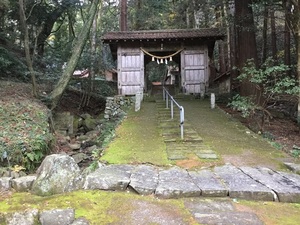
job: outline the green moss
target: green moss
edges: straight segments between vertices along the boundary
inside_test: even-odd
[[[256,202],[244,201],[240,201],[236,207],[238,208],[242,208],[242,210],[249,210],[257,214],[260,219],[267,225],[292,225],[299,224],[300,218],[300,213],[299,215],[300,208],[300,204],[283,203],[273,202]],[[242,207],[238,205],[242,205],[244,207]]]
[[[0,202],[0,211],[2,214],[15,212],[16,211],[22,211],[35,208],[40,211],[53,209],[56,208],[75,208],[75,218],[84,217],[87,219],[93,224],[119,224],[124,220],[129,221],[132,214],[135,210],[139,211],[138,204],[139,203],[156,207],[157,206],[161,207],[165,210],[171,209],[186,221],[190,220],[191,215],[184,207],[183,200],[160,200],[156,199],[151,196],[147,197],[142,196],[131,193],[98,191],[75,191],[77,192],[68,193],[61,195],[56,195],[49,197],[41,197],[27,193],[14,193],[10,198]]]
[[[95,190],[93,191],[84,191],[83,190],[61,195],[56,195],[49,197],[42,197],[26,193],[16,193],[0,202],[0,224],[4,224],[4,219],[3,215],[17,211],[24,211],[27,209],[37,209],[40,211],[58,208],[71,208],[75,209],[75,218],[84,217],[89,220],[92,224],[121,224],[124,220],[130,224],[135,224],[130,222],[135,214],[143,219],[151,218],[152,214],[158,211],[162,213],[160,216],[165,215],[171,215],[175,218],[181,218],[185,224],[198,224],[190,212],[185,206],[185,199],[157,199],[150,196],[142,196],[131,193],[121,192],[111,192]],[[258,202],[241,200],[237,203],[234,203],[236,210],[240,211],[253,212],[267,225],[292,225],[297,224],[300,220],[300,204],[283,203],[275,202]]]
[[[129,111],[128,116],[117,129],[116,133],[116,137],[114,141],[110,143],[107,149],[105,150],[104,155],[101,159],[113,164],[140,163],[149,163],[157,165],[166,165],[171,163],[168,161],[166,151],[165,152],[166,147],[162,137],[159,132],[158,127],[156,120],[156,110],[155,103],[151,102],[143,102],[141,110],[139,112]]]
[[[244,159],[248,160],[248,164],[259,165],[272,165],[278,168],[280,164],[277,159],[285,157],[283,152],[271,146],[266,139],[264,139],[259,135],[254,133],[244,126],[238,121],[228,115],[219,109],[210,109],[209,101],[203,100],[194,100],[186,101],[187,100],[181,102],[185,108],[186,118],[193,126],[193,127],[203,139],[205,144],[207,144],[221,156],[243,156],[243,154],[248,155]]]

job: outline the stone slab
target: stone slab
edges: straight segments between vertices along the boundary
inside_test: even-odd
[[[254,200],[273,201],[274,197],[273,191],[255,180],[250,177],[239,169],[232,165],[228,164],[227,165],[215,168],[214,171],[218,177],[222,179],[229,190],[229,196],[232,198],[239,198],[249,200]]]
[[[189,197],[193,197],[200,196],[201,191],[193,181],[186,170],[177,167],[173,167],[173,168],[166,170],[160,171],[159,174],[159,181],[155,193],[156,196],[162,198],[172,198]]]
[[[299,174],[289,173],[278,171],[279,174],[287,178],[292,181],[298,186],[300,187],[300,176]]]
[[[183,160],[188,158],[186,155],[180,152],[171,152],[167,151],[167,156],[169,160]]]
[[[215,152],[211,150],[196,149],[194,149],[194,152],[201,154],[215,154]]]
[[[194,198],[184,199],[184,205],[191,213],[194,216],[195,220],[201,224],[211,224],[215,225],[217,224],[224,225],[222,224],[231,225],[259,225],[264,224],[259,219],[254,213],[241,212],[237,212],[232,202],[228,199],[208,199]]]
[[[228,212],[235,211],[235,209],[233,205],[231,200],[227,199],[219,199],[205,198],[207,199],[199,198],[187,198],[184,200],[184,204],[187,209],[193,214],[198,213],[203,213],[222,212]]]
[[[291,202],[293,203],[300,202],[300,188],[299,184],[296,183],[291,180],[287,177],[280,174],[268,168],[259,168],[245,167],[241,167],[241,170],[248,174],[250,176],[254,179],[265,185],[267,187],[273,190],[277,195],[280,202]]]
[[[244,212],[214,212],[210,213],[195,213],[194,216],[195,218],[200,224],[213,225],[219,224],[224,225],[263,225],[264,223],[258,218],[256,214],[252,213]]]
[[[53,210],[47,210],[40,213],[40,217],[39,220],[41,224],[42,225],[54,225],[71,224],[74,222],[75,218],[75,210],[73,209],[55,209]]]
[[[132,172],[134,168],[133,166],[125,165],[110,165],[108,166],[100,167],[94,172],[88,175],[83,186],[84,189],[90,189],[111,190],[125,190],[130,182],[131,172]]]
[[[209,153],[211,154],[207,153],[195,153],[199,158],[204,159],[218,159],[218,156],[214,153]]]
[[[204,197],[223,197],[228,196],[228,190],[222,183],[215,175],[212,171],[206,169],[204,170],[194,171],[190,171],[189,173],[194,182],[201,190],[201,195]]]
[[[158,184],[158,169],[155,167],[147,165],[140,165],[135,168],[131,175],[130,180],[129,186],[139,194],[144,195],[149,195],[154,193]]]
[[[293,163],[289,163],[287,162],[283,164],[290,169],[292,171],[296,173],[300,174],[300,164]]]

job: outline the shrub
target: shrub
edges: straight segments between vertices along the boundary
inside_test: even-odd
[[[0,47],[0,69],[1,77],[14,77],[21,80],[26,80],[25,74],[26,68],[27,68],[23,62],[22,62],[6,49],[2,47]]]
[[[255,65],[253,60],[248,60],[239,77],[238,76],[238,80],[242,81],[246,80],[254,84],[256,88],[259,92],[260,96],[248,96],[246,97],[238,95],[234,96],[229,104],[229,106],[236,110],[241,111],[244,117],[249,117],[255,114],[261,115],[261,120],[259,124],[261,130],[263,130],[265,121],[267,117],[271,117],[271,113],[267,110],[271,107],[270,102],[274,104],[278,101],[281,95],[296,95],[300,92],[300,88],[296,80],[290,77],[286,77],[286,73],[290,68],[287,66],[282,64],[278,65],[274,65],[274,62],[269,58],[261,67],[257,69]]]

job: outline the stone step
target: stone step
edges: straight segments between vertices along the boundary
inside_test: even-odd
[[[179,110],[175,107],[173,120],[171,117],[170,109],[166,109],[166,105],[164,101],[160,100],[157,100],[156,103],[158,114],[157,112],[157,117],[159,121],[159,126],[161,129],[162,135],[167,146],[166,150],[167,154],[169,160],[178,160],[187,159],[192,154],[196,156],[201,159],[218,159],[217,154],[208,147],[203,145],[202,144],[203,140],[199,135],[188,122],[186,119],[184,122],[184,137],[182,140],[181,137],[180,123],[179,120],[180,114]],[[195,144],[195,146],[190,146],[191,143]]]
[[[158,114],[157,116],[158,120],[164,121],[167,120],[174,120],[178,122],[180,121],[180,116],[179,114],[175,114],[173,115],[173,119],[172,119],[170,114]]]
[[[181,142],[183,143],[177,142],[178,143],[173,142],[169,142],[165,145],[167,146],[166,152],[167,151],[168,158],[171,160],[187,159],[191,154],[193,154],[197,156],[201,159],[217,159],[218,157],[214,151],[210,149],[210,147],[205,145],[201,142]]]
[[[176,127],[172,128],[164,129],[162,133],[163,136],[171,136],[179,134],[180,136],[180,127]],[[184,129],[184,136],[199,136],[197,132],[191,129]]]
[[[181,139],[180,134],[179,135],[169,136],[165,136],[165,138],[164,142],[178,142],[182,141],[185,142],[191,142],[195,143],[197,142],[201,142],[203,141],[202,138],[195,136],[196,137],[190,136],[185,135],[183,140]]]
[[[222,179],[229,190],[229,196],[232,198],[237,198],[249,200],[273,201],[276,199],[274,191],[256,180],[257,179],[252,179],[249,175],[245,173],[241,170],[231,165],[226,165],[224,166],[215,168],[214,171],[218,177],[219,176]]]
[[[119,190],[124,191],[131,190],[143,195],[149,195],[153,194],[160,198],[206,197],[226,197],[250,200],[269,201],[292,202],[300,203],[300,184],[297,182],[300,181],[300,175],[284,173],[261,167],[257,168],[249,167],[236,167],[230,164],[225,165],[209,169],[187,170],[177,167],[173,167],[166,169],[150,165],[140,165],[136,166],[126,165],[110,165],[101,167],[94,172],[87,175],[83,187],[87,190],[93,189],[110,190]]]
[[[300,202],[300,176],[294,176],[294,178],[291,176],[287,174],[282,173],[278,173],[268,168],[258,168],[244,167],[240,167],[243,172],[248,174],[251,178],[256,180],[267,187],[272,189],[277,194],[278,200],[278,201],[287,202],[293,202],[295,203]],[[294,179],[297,177],[299,179]]]
[[[167,129],[180,128],[180,126],[179,121],[169,120],[170,121],[166,120],[168,121],[160,121],[159,126],[162,129]],[[186,123],[184,123],[184,129],[192,129],[192,126],[190,124]]]
[[[163,111],[158,111],[158,116],[162,115],[163,117],[163,115],[170,116],[171,116],[171,111],[170,110],[167,110]],[[176,111],[173,112],[173,115],[176,116],[180,116],[180,112],[176,110]]]

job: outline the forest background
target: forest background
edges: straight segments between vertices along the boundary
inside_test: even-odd
[[[214,57],[211,61],[210,66],[215,71],[214,78],[225,75],[229,75],[231,79],[232,100],[230,104],[233,108],[242,112],[245,117],[259,116],[259,130],[263,130],[265,121],[272,116],[269,110],[271,106],[285,102],[292,106],[289,112],[291,118],[300,124],[299,82],[300,76],[300,0],[162,0],[23,0],[13,1],[1,0],[0,5],[0,79],[15,79],[32,83],[32,95],[46,102],[52,110],[56,108],[59,101],[70,81],[74,71],[88,69],[91,75],[85,87],[85,94],[80,102],[80,107],[85,107],[89,102],[89,97],[97,88],[95,84],[95,78],[103,77],[105,72],[116,67],[110,55],[109,47],[102,43],[101,38],[106,32],[124,30],[152,30],[217,28],[224,29],[225,39],[216,43]],[[40,83],[48,83],[50,90],[45,94],[38,89]],[[108,87],[100,87],[109,95]]]

